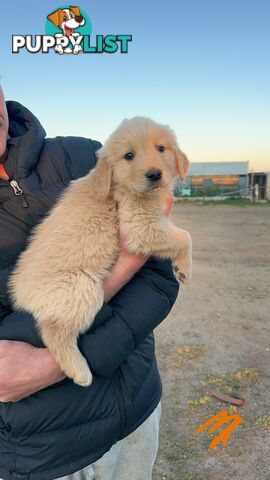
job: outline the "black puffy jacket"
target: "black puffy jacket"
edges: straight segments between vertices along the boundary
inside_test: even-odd
[[[94,374],[94,381],[90,387],[83,388],[66,379],[27,398],[15,403],[0,403],[0,478],[7,480],[49,480],[72,473],[99,459],[117,441],[132,432],[152,413],[161,398],[161,384],[156,362],[153,330],[168,314],[177,296],[178,286],[174,278],[170,262],[151,258],[133,278],[109,303],[105,304],[95,319],[94,326],[80,338],[79,344]],[[16,195],[9,181],[0,180],[0,339],[21,340],[37,346],[42,346],[32,315],[21,311],[13,312],[6,291],[8,277],[20,252],[24,249],[29,232],[44,216],[70,181],[85,175],[96,163],[95,152],[100,146],[99,142],[77,137],[60,137],[45,140],[45,132],[37,119],[23,106],[15,102],[7,102],[10,124],[10,138],[4,163],[9,177],[17,182],[21,195]]]

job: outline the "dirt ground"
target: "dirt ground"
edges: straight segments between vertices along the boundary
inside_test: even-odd
[[[189,285],[182,287],[175,305],[169,316],[156,331],[157,355],[163,383],[163,409],[160,436],[160,447],[153,480],[270,480],[270,259],[270,206],[251,206],[245,207],[221,205],[205,205],[178,203],[174,206],[173,218],[176,225],[190,231],[193,239],[193,256],[194,264],[193,277]],[[197,434],[196,429],[211,417],[225,410],[232,414],[239,413],[244,421],[233,431],[227,445],[218,444],[214,450],[209,448],[210,443],[227,424],[211,435],[206,430]],[[246,399],[245,407],[233,407],[210,396],[211,389]]]

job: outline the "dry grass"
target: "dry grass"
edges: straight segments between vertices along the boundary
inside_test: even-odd
[[[269,209],[252,206],[194,205],[184,202],[174,206],[174,222],[192,233],[194,248],[194,273],[190,284],[181,288],[179,297],[169,317],[156,331],[157,355],[163,382],[163,410],[160,439],[160,448],[153,476],[154,480],[246,480],[270,480],[270,419],[269,415],[270,393],[269,365],[270,361],[270,323],[269,319],[270,303],[270,290],[269,286],[270,268],[269,240],[270,234]],[[212,416],[225,410],[232,414],[239,412],[243,419],[243,424],[233,431],[227,446],[218,445],[213,451],[208,448],[215,435],[205,431],[196,434],[196,429]],[[236,407],[220,401],[210,395],[212,389],[234,396],[247,399],[243,408]]]

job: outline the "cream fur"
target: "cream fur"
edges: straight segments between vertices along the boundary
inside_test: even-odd
[[[102,281],[108,275],[119,254],[119,223],[129,249],[137,253],[172,259],[175,273],[179,281],[190,278],[192,265],[191,254],[191,239],[188,232],[176,228],[165,215],[164,201],[174,182],[176,176],[185,177],[190,162],[177,146],[175,136],[169,128],[142,117],[136,117],[129,120],[124,120],[98,153],[99,159],[96,168],[85,177],[72,181],[48,216],[33,230],[29,245],[19,258],[14,272],[10,279],[9,287],[14,306],[32,313],[36,319],[44,343],[55,357],[64,372],[78,384],[84,386],[91,384],[92,376],[87,363],[77,347],[77,337],[90,327],[104,300]],[[159,168],[162,172],[162,179],[156,188],[152,188],[145,174],[150,168]],[[128,151],[136,155],[132,161],[123,158]],[[166,147],[162,154],[156,148],[162,144]]]

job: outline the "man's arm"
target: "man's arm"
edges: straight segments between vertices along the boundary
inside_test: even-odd
[[[137,347],[168,315],[177,297],[179,286],[175,279],[170,261],[159,261],[152,257],[132,279],[129,283],[122,288],[113,298],[109,304],[111,308],[111,317],[95,329],[91,329],[79,339],[79,346],[95,375],[103,377],[111,377],[115,371]]]
[[[21,311],[18,311],[6,316],[2,322],[0,330],[1,339],[7,340],[0,340],[0,401],[4,402],[13,401],[17,401],[28,396],[61,380],[65,377],[58,364],[47,348],[42,348],[42,342],[38,334],[33,316]],[[146,257],[134,255],[128,252],[123,248],[109,278],[103,281],[105,300],[107,303],[132,277],[141,267],[146,262]],[[111,310],[105,304],[102,309],[96,317],[95,322],[95,326],[103,323]],[[5,276],[7,281],[13,267],[7,267]],[[4,306],[7,308],[9,304],[5,296]],[[10,327],[13,327],[13,337],[10,336]],[[2,291],[7,290],[3,288]]]
[[[170,262],[152,262],[138,273],[136,279],[129,281],[144,263],[146,259],[141,256],[137,256],[126,251],[123,247],[120,256],[109,279],[104,281],[105,300],[107,301],[128,282],[127,286],[115,297],[113,305],[109,306],[105,304],[95,319],[94,328],[81,338],[80,346],[95,374],[102,376],[110,376],[145,337],[166,317],[176,298],[178,291],[178,285],[173,275]],[[12,341],[0,340],[0,402],[17,401],[63,379],[64,375],[53,357],[47,349],[34,347],[42,347],[33,316],[24,312],[20,311],[9,314],[3,321],[0,330],[1,339],[12,339]],[[168,199],[166,210],[168,216],[173,201]],[[10,325],[14,327],[10,338]],[[141,299],[144,295],[143,310]],[[15,341],[25,339],[25,342]],[[110,314],[108,319],[108,310]]]
[[[118,260],[114,266],[109,277],[103,281],[104,299],[107,304],[110,300],[114,297],[116,293],[120,291],[123,286],[129,282],[134,275],[146,262],[147,258],[143,256],[135,255],[127,251],[122,250],[120,256]]]
[[[80,338],[79,345],[95,375],[105,377],[110,377],[126,358],[137,346],[168,314],[177,296],[178,290],[178,284],[174,277],[170,261],[158,261],[151,258],[146,264],[119,293],[115,295],[112,301],[101,310],[94,323],[94,328]],[[2,323],[0,330],[1,337],[8,340],[0,340],[0,402],[17,401],[61,380],[65,377],[48,349],[42,348],[37,348],[27,343],[19,341],[14,341],[14,337],[10,337],[9,330],[10,326],[16,322],[16,340],[24,338],[36,345],[41,345],[33,317],[29,314],[19,311],[7,316]],[[102,312],[105,308],[105,317],[109,313],[109,317],[104,321]]]
[[[65,378],[58,365],[54,358],[46,348],[37,348],[28,343],[19,341],[7,340],[0,340],[0,402],[13,402],[18,401]]]

